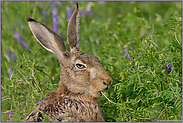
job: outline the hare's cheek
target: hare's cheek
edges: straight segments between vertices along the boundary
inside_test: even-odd
[[[92,69],[89,69],[90,76],[90,80],[92,80],[96,78],[98,74],[98,71],[94,68],[90,68]]]
[[[80,70],[76,72],[75,73],[75,79],[79,80],[80,78],[81,80],[82,81],[89,81],[89,79],[88,79],[90,76],[90,72],[86,70]]]

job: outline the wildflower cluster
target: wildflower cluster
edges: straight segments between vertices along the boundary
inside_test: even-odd
[[[44,7],[42,3],[41,2],[40,7],[42,11],[42,17],[43,21],[45,21],[46,15],[46,10],[45,12]]]
[[[127,49],[126,47],[124,50],[125,53],[123,53],[124,57],[126,57],[126,55],[129,62],[130,63],[131,62],[130,55],[126,52],[129,51],[128,47]],[[170,71],[171,73],[172,67],[171,66],[172,64],[167,65],[167,62],[165,65],[169,75]],[[133,67],[137,67],[133,64],[135,63],[132,63]],[[131,50],[135,49],[133,48],[135,47],[131,47]],[[132,68],[129,70],[132,71],[134,69]],[[161,69],[161,66],[159,66],[159,69]],[[144,71],[147,72],[149,70]],[[143,56],[141,55],[140,55],[141,57]],[[134,59],[133,56],[132,58]]]
[[[51,1],[52,7],[52,12],[53,28],[53,32],[54,30],[57,34],[58,32],[58,18],[59,18],[58,14],[58,10],[57,5],[60,6],[62,3],[63,2],[57,2],[57,3],[53,1]],[[86,6],[85,16],[88,17],[91,12],[91,7],[93,4],[92,2],[88,2],[88,4]],[[72,13],[72,8],[68,6],[66,7],[67,13],[67,20],[68,22],[71,17],[73,12]],[[42,17],[44,22],[46,19],[46,14],[47,16],[45,9],[44,11],[44,7],[42,3],[41,2],[40,7],[42,11]],[[82,11],[79,10],[79,14],[81,18],[83,15]],[[75,5],[75,1],[72,2],[72,6],[74,9]],[[60,34],[61,38],[62,36],[64,41],[64,37],[63,34]],[[104,4],[103,3],[102,1],[101,3],[99,2],[100,5]],[[94,16],[93,12],[92,13]],[[46,24],[47,26],[47,21]]]
[[[170,73],[172,68],[170,63],[168,66],[166,63],[166,68],[168,72],[169,73]]]
[[[72,15],[72,11],[70,7],[68,6],[66,7],[67,13],[67,21],[69,21]]]
[[[39,97],[40,95],[41,97],[40,101],[38,101],[38,104],[42,103],[43,99],[42,101],[42,95],[39,93],[37,93]]]
[[[23,39],[19,33],[14,29],[16,28],[13,28],[14,32],[14,35],[19,43],[27,50],[29,51],[29,48],[27,44]],[[11,57],[12,58],[14,62],[16,62],[16,58],[17,59],[13,53],[9,50],[7,50],[7,57],[8,55],[7,59],[9,63],[10,61],[9,57]],[[12,72],[13,73],[11,68],[8,68],[8,71],[7,71],[10,77],[12,76]],[[21,22],[17,21],[19,27],[21,27],[20,23]],[[23,27],[22,29],[24,29]]]
[[[11,57],[12,58],[14,62],[16,62],[16,58],[17,59],[13,53],[12,54],[10,50],[8,50],[7,53],[8,57],[7,57],[8,62],[10,62],[10,58],[9,57]],[[9,67],[7,72],[10,78],[12,76],[12,72],[13,74],[11,67],[10,69]]]
[[[29,48],[27,44],[23,39],[19,33],[14,29],[14,35],[17,39],[17,40],[25,49],[29,51]]]

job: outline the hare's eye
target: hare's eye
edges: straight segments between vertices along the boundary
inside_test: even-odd
[[[78,69],[82,69],[87,68],[82,64],[76,64],[76,66]]]

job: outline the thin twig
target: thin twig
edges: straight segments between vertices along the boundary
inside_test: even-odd
[[[175,33],[174,31],[175,39],[178,43],[180,46],[180,41],[179,43],[178,39],[176,35],[176,31]]]
[[[120,105],[122,104],[118,104],[112,101],[108,98],[107,97],[103,92],[101,92],[104,97],[110,102],[116,105]]]

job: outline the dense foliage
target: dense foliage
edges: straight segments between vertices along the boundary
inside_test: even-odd
[[[152,2],[148,1],[144,2],[131,2],[119,1],[117,2],[79,2],[80,10],[80,50],[85,53],[94,55],[98,57],[102,65],[113,79],[113,83],[108,91],[103,92],[106,95],[98,99],[104,115],[105,121],[122,122],[144,122],[182,121],[182,1],[170,2]],[[59,82],[60,66],[56,56],[42,47],[33,36],[25,19],[29,16],[45,24],[56,31],[63,38],[66,45],[67,22],[71,13],[74,9],[73,2],[39,2],[21,1],[17,2],[9,1],[2,1],[1,4],[1,91],[1,122],[19,122],[39,104],[51,90],[56,90]],[[49,119],[44,120],[49,122]]]

